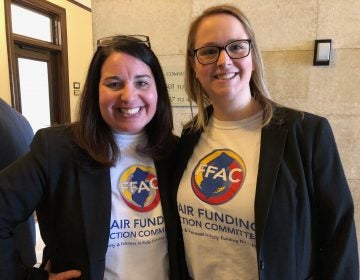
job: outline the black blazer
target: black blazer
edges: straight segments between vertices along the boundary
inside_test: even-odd
[[[13,256],[13,245],[10,233],[14,226],[25,219],[36,208],[42,237],[46,246],[44,253],[45,259],[51,259],[52,272],[60,272],[71,269],[78,269],[82,271],[82,279],[103,280],[105,264],[105,258],[109,237],[111,206],[111,194],[110,171],[96,162],[83,150],[75,143],[71,127],[67,126],[62,126],[41,130],[37,133],[31,146],[31,151],[11,168],[0,173],[0,279],[22,279],[26,276],[32,279],[47,279],[47,272],[43,270],[34,268],[22,269],[16,266]],[[177,235],[173,211],[169,204],[169,188],[168,177],[171,167],[168,161],[156,161],[155,166],[157,174],[167,236],[171,279],[178,279],[179,273],[178,269],[176,245]],[[17,278],[8,277],[17,273]]]
[[[301,113],[287,108],[277,108],[270,124],[262,128],[261,137],[260,157],[255,200],[256,248],[257,252],[259,279],[263,280],[316,279],[359,279],[359,268],[357,242],[353,216],[354,212],[353,202],[340,160],[335,141],[328,121],[324,118],[307,113]],[[175,176],[175,186],[178,186],[180,179],[194,148],[199,140],[202,131],[192,132],[184,129],[178,148],[177,159],[178,165]],[[206,112],[210,116],[213,108],[209,107]],[[176,191],[172,197],[176,202]]]
[[[1,137],[0,146],[0,170],[2,170],[28,151],[29,147],[34,135],[33,131],[28,121],[18,112],[10,106],[3,100],[0,97],[0,139]],[[35,222],[32,214],[27,221],[18,225],[14,231],[15,241],[16,245],[15,245],[21,261],[24,265],[31,266],[36,263],[35,244],[36,239]]]

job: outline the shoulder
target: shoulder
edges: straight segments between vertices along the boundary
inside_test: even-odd
[[[31,152],[34,156],[51,161],[53,165],[63,165],[65,161],[67,166],[70,162],[84,166],[97,168],[101,167],[96,161],[92,159],[90,155],[83,149],[77,143],[74,131],[74,124],[64,124],[42,129],[37,132],[31,145]]]
[[[180,138],[180,137],[174,134],[172,134],[171,139],[172,144],[170,146],[169,144],[169,149],[165,152],[164,152],[162,157],[154,159],[154,160],[156,164],[157,168],[161,166],[163,169],[165,165],[166,166],[168,167],[174,162],[175,158],[175,154],[179,144]]]
[[[312,113],[306,112],[284,107],[277,107],[274,112],[274,116],[270,123],[265,129],[268,127],[274,129],[285,129],[287,132],[289,142],[291,138],[292,139],[298,139],[293,141],[295,141],[303,144],[307,142],[312,145],[316,143],[330,143],[335,142],[334,136],[329,122],[325,117],[317,115]]]
[[[72,125],[68,124],[63,124],[61,125],[56,125],[51,127],[45,128],[38,130],[36,134],[35,135],[35,139],[42,138],[50,139],[57,142],[60,141],[69,140],[74,138],[73,132]]]
[[[31,145],[31,150],[42,150],[46,149],[46,150],[60,153],[68,150],[69,147],[77,147],[73,131],[73,125],[67,124],[58,125],[47,128],[45,128],[38,130],[34,137],[34,139]]]
[[[173,140],[175,144],[179,144],[178,143],[180,139],[180,137],[176,135],[171,136],[173,137]]]
[[[33,132],[31,127],[29,123],[25,117],[20,113],[13,108],[2,100],[0,100],[0,129],[6,133],[7,134],[14,134],[19,135],[19,133],[22,134],[29,135],[29,137],[33,137]]]
[[[302,111],[286,107],[276,107],[274,111],[273,117],[270,123],[273,125],[278,125],[285,126],[289,128],[293,127],[304,128],[316,128],[320,126],[328,126],[328,121],[325,117],[304,111]]]

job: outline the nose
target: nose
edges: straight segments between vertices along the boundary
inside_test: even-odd
[[[136,99],[136,89],[130,85],[128,83],[127,85],[123,85],[125,86],[120,90],[120,99],[121,101],[126,103],[130,103]]]
[[[220,50],[219,57],[217,63],[218,66],[232,64],[232,60],[230,56],[227,53],[225,49],[221,49],[223,50]]]

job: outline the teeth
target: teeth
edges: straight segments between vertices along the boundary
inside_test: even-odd
[[[127,109],[123,108],[119,108],[119,110],[122,114],[127,115],[134,115],[138,113],[140,111],[141,107],[137,107],[135,108],[131,108]]]
[[[219,79],[225,80],[230,79],[234,77],[235,77],[236,73],[228,73],[224,74],[216,75],[216,78]]]

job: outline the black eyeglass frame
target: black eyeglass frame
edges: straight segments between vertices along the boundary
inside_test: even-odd
[[[246,57],[250,54],[251,48],[251,39],[241,39],[239,40],[235,40],[231,42],[230,42],[223,46],[219,46],[211,45],[202,47],[195,49],[193,49],[193,56],[196,57],[197,60],[200,64],[205,65],[212,64],[218,61],[221,51],[224,50],[231,59],[240,59]],[[232,57],[229,53],[227,49],[228,46],[236,42],[246,42],[244,41],[248,42],[249,46],[249,48],[248,52],[245,56],[239,57]],[[219,50],[216,59],[215,58],[213,62],[208,63],[204,63],[200,62],[198,55],[198,51],[205,48],[207,48],[210,47],[216,48]]]
[[[97,47],[103,47],[110,46],[117,43],[118,42],[123,40],[128,41],[144,44],[151,49],[151,45],[149,36],[145,35],[136,34],[134,35],[120,35],[110,36],[98,39],[97,42]]]

